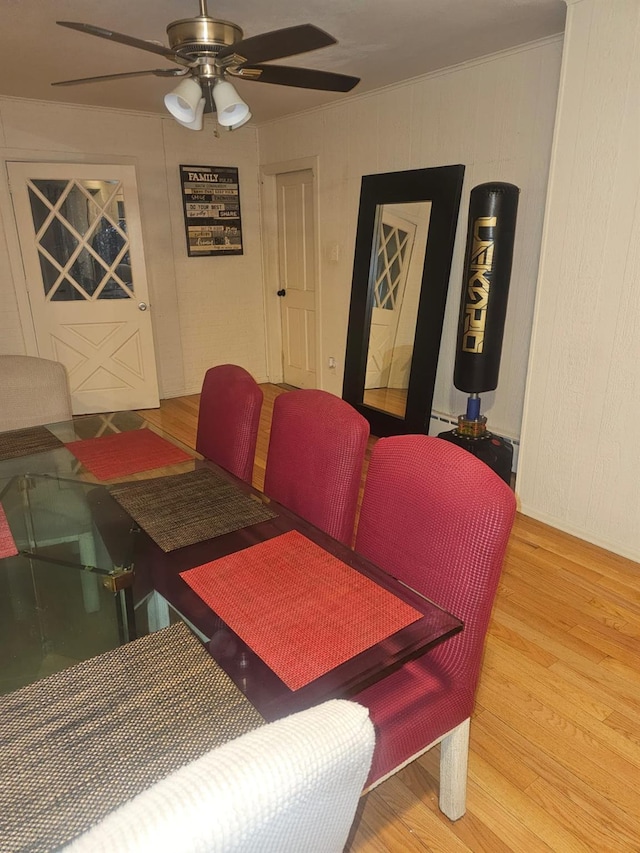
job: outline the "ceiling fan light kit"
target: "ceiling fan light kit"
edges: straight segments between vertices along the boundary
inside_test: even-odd
[[[70,85],[147,75],[182,78],[176,88],[164,97],[165,105],[173,117],[183,126],[193,130],[202,130],[204,113],[216,111],[218,124],[227,129],[234,130],[246,124],[251,117],[250,109],[227,78],[232,77],[249,81],[336,92],[348,92],[358,84],[360,78],[313,69],[261,64],[336,44],[333,37],[311,24],[303,24],[244,38],[242,29],[233,23],[212,18],[208,15],[206,0],[199,0],[200,16],[171,22],[166,28],[169,46],[112,31],[104,28],[78,22],[58,21],[59,25],[157,54],[179,65],[179,69],[163,69],[115,74],[56,82],[54,86]]]
[[[227,126],[225,130],[231,131],[236,130],[248,123],[251,119],[252,115],[250,111],[248,111],[245,117],[234,124]]]
[[[215,83],[213,89],[213,97],[217,112],[218,122],[222,127],[235,126],[243,123],[249,113],[249,107],[238,94],[231,83],[218,79]]]
[[[176,121],[184,127],[188,129],[198,131],[203,129],[203,119],[206,102],[205,98],[200,98],[192,121],[185,121],[181,120],[176,117]]]
[[[201,87],[197,81],[192,77],[182,79],[173,91],[168,93],[164,97],[164,103],[169,112],[181,123],[192,123],[196,117],[199,103],[203,98]]]

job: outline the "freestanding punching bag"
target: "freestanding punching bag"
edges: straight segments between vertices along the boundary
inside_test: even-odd
[[[513,255],[519,188],[509,183],[493,182],[475,186],[470,195],[467,241],[463,276],[454,377],[454,387],[469,393],[466,414],[459,416],[457,429],[438,435],[463,447],[482,459],[506,481],[510,483],[513,448],[508,441],[487,431],[486,418],[480,414],[480,393],[497,388]]]

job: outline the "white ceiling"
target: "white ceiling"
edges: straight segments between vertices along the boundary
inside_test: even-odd
[[[483,55],[563,31],[565,0],[308,0],[303,4],[289,0],[208,0],[209,16],[238,23],[246,37],[297,24],[312,23],[333,35],[339,44],[279,62],[349,74],[362,78],[352,94],[361,93]],[[178,68],[163,57],[55,25],[56,20],[79,21],[167,45],[166,24],[177,19],[192,17],[199,13],[199,0],[0,0],[0,94],[36,99],[164,113],[163,95],[176,85],[171,79],[147,77],[52,88],[50,82],[89,76],[159,68]],[[249,104],[255,121],[261,122],[350,96],[238,80],[236,87]]]

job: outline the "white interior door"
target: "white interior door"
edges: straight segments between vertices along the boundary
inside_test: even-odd
[[[285,383],[301,388],[317,388],[316,369],[316,279],[317,275],[314,186],[314,179],[312,169],[279,174],[276,179],[279,253],[279,275],[281,299],[281,318],[283,349],[283,374]]]
[[[157,407],[159,403],[155,356],[134,168],[119,166],[12,162],[7,164],[38,354],[65,363],[69,376],[74,414]]]
[[[416,225],[385,209],[380,218],[371,292],[372,312],[365,382],[365,389],[388,387],[396,342],[396,335],[415,236]]]

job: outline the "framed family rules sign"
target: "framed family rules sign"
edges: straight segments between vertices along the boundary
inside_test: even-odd
[[[239,189],[238,167],[200,166],[180,165],[180,175],[188,256],[195,257],[231,255],[243,255],[243,247]]]

